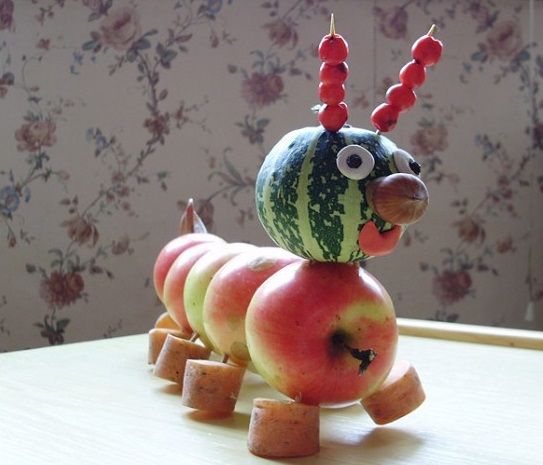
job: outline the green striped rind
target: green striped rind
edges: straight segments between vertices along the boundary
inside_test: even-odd
[[[256,204],[259,217],[264,227],[272,239],[280,246],[300,256],[307,257],[308,253],[304,248],[298,224],[298,213],[296,207],[298,196],[298,184],[303,161],[310,147],[314,132],[301,129],[287,134],[279,141],[266,158],[257,177],[256,188]]]
[[[320,247],[313,232],[310,219],[310,212],[312,212],[308,188],[311,181],[311,176],[313,168],[313,160],[315,149],[319,141],[319,137],[313,137],[312,141],[307,148],[301,169],[297,188],[298,192],[298,196],[296,204],[296,209],[298,216],[299,233],[302,240],[302,244],[305,257],[315,260],[323,260],[322,255],[315,253],[321,251]]]
[[[369,180],[389,174],[396,170],[391,155],[397,147],[388,139],[366,130],[346,127],[333,134],[320,127],[298,129],[284,136],[265,159],[257,179],[256,188],[256,202],[259,218],[271,238],[280,246],[300,256],[317,261],[350,262],[368,258],[358,247],[358,235],[363,225],[371,218],[381,230],[387,230],[392,226],[376,216],[365,200],[365,186]],[[337,152],[350,143],[360,145],[368,149],[375,157],[375,169],[368,178],[358,181],[348,179],[339,172],[336,163]]]
[[[307,187],[310,229],[313,237],[318,245],[319,254],[314,254],[317,261],[347,261],[342,255],[342,243],[344,235],[344,226],[343,222],[345,210],[342,200],[348,188],[348,179],[339,172],[336,165],[337,152],[345,145],[345,138],[339,133],[331,133],[323,130],[311,158],[311,171],[308,177],[308,183]]]

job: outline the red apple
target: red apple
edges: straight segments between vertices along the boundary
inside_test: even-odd
[[[184,251],[178,256],[171,266],[167,274],[164,282],[163,295],[163,302],[168,312],[174,321],[185,331],[193,331],[187,319],[184,304],[184,289],[187,276],[195,262],[206,253],[214,249],[219,250],[226,245],[223,241],[212,241],[195,245]]]
[[[203,317],[203,307],[204,299],[210,283],[212,279],[222,266],[239,254],[257,248],[253,245],[245,243],[230,243],[222,246],[219,250],[213,249],[203,255],[195,262],[187,276],[184,288],[184,306],[187,318],[190,325],[198,334],[201,341],[210,349],[219,352],[213,345],[207,336],[204,326]]]
[[[258,288],[250,304],[246,320],[247,343],[251,358],[257,370],[270,385],[291,398],[313,405],[344,404],[366,397],[378,388],[392,367],[397,343],[397,327],[392,301],[383,286],[370,274],[355,264],[320,263],[305,261],[289,265],[275,274]]]
[[[184,251],[195,245],[203,243],[220,241],[224,243],[224,240],[212,234],[202,233],[187,234],[177,237],[164,246],[157,258],[154,267],[153,276],[155,291],[160,300],[163,301],[163,296],[164,282],[167,274],[171,266],[177,257]]]
[[[245,329],[245,317],[248,306],[255,291],[265,280],[285,266],[301,259],[287,251],[276,247],[263,247],[253,251],[245,252],[232,259],[218,271],[208,287],[203,306],[205,331],[215,347],[229,356],[234,361],[241,364],[247,364],[250,360],[246,344]]]

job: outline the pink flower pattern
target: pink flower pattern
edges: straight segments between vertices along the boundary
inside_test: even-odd
[[[454,271],[446,270],[434,277],[433,286],[433,291],[435,296],[442,305],[451,305],[465,298],[470,292],[472,284],[472,279],[469,273],[463,270],[459,271]]]
[[[520,26],[518,22],[513,20],[507,20],[497,23],[488,33],[486,39],[486,48],[490,56],[498,58],[499,60],[506,61],[512,59],[520,50],[523,44],[522,41]]]
[[[103,20],[100,26],[100,41],[105,46],[109,46],[120,52],[128,50],[136,39],[140,36],[142,30],[138,13],[133,7],[121,7],[110,11]]]
[[[24,152],[28,151],[32,152],[40,150],[43,147],[52,147],[56,142],[56,137],[55,133],[56,129],[56,123],[49,119],[44,121],[36,121],[23,124],[15,133],[15,138],[18,142],[17,149]]]
[[[280,48],[289,45],[292,49],[298,44],[298,34],[296,29],[296,25],[291,18],[279,18],[268,23],[264,24],[263,28],[268,31],[269,40]]]
[[[83,297],[83,292],[85,285],[83,278],[80,273],[72,272],[64,274],[55,270],[50,276],[43,278],[40,284],[40,295],[44,301],[48,304],[50,308],[57,309],[61,309],[74,303]]]
[[[251,76],[243,81],[241,94],[248,104],[257,108],[262,108],[270,105],[280,99],[284,86],[283,79],[279,75],[271,73],[267,74],[259,73],[253,73]]]
[[[82,217],[78,215],[62,222],[62,226],[66,228],[68,237],[73,241],[81,245],[87,244],[91,247],[95,246],[99,238],[99,234],[97,228],[92,220]]]
[[[444,125],[439,124],[437,125],[432,125],[423,127],[417,130],[411,137],[410,141],[413,148],[413,153],[418,156],[427,156],[435,154],[437,152],[442,152],[448,148],[448,130]]]

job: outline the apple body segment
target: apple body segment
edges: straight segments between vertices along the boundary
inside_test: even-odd
[[[180,327],[183,331],[192,332],[193,330],[188,321],[185,310],[184,301],[184,291],[186,279],[192,267],[198,259],[208,252],[213,249],[219,250],[226,245],[224,242],[212,241],[195,245],[184,251],[178,256],[171,266],[164,281],[163,302],[168,312],[172,318]]]
[[[188,321],[193,330],[197,332],[200,340],[209,348],[217,352],[219,351],[212,343],[207,336],[204,326],[203,315],[203,309],[204,299],[210,283],[215,275],[225,264],[236,256],[242,253],[256,248],[255,246],[247,243],[233,243],[223,245],[219,250],[213,249],[206,253],[197,260],[190,270],[186,279],[184,290],[184,307]]]
[[[252,298],[247,312],[246,323],[247,344],[251,358],[257,370],[270,385],[289,397],[304,403],[314,405],[326,405],[343,404],[362,399],[376,390],[384,380],[393,365],[397,343],[397,328],[393,304],[386,290],[372,275],[354,264],[317,263],[304,260],[290,265],[273,275],[260,286]],[[354,355],[374,353],[364,363]]]
[[[263,282],[279,270],[288,265],[301,259],[288,251],[275,247],[262,247],[255,250],[242,253],[225,264],[216,274],[209,285],[204,301],[203,310],[205,330],[213,345],[223,353],[228,355],[234,362],[244,365],[250,361],[246,343],[245,328],[245,317],[248,306],[255,291]]]
[[[206,233],[191,233],[177,237],[166,244],[160,252],[154,264],[153,279],[155,291],[159,299],[163,302],[164,282],[170,268],[179,255],[184,251],[196,245],[203,243],[220,241],[224,243],[223,239],[215,235]]]

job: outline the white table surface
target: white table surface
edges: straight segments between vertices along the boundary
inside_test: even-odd
[[[194,465],[219,464],[237,465],[274,462],[251,455],[245,446],[252,398],[258,396],[278,397],[257,375],[247,373],[235,414],[229,419],[208,420],[180,405],[180,393],[177,387],[153,376],[146,362],[147,335],[134,336],[11,353],[0,354],[0,465],[78,465],[171,464]],[[284,463],[315,464],[418,464],[543,465],[543,351],[400,336],[399,356],[410,360],[417,368],[427,393],[427,401],[414,413],[388,426],[376,426],[359,405],[321,412],[321,452],[313,457],[280,461]]]

